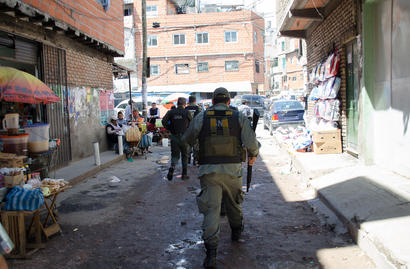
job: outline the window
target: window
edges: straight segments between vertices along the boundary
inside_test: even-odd
[[[275,57],[273,60],[273,67],[277,67],[278,65],[278,57]]]
[[[260,73],[260,66],[259,61],[256,60],[255,63],[255,71],[256,73]]]
[[[297,79],[296,75],[295,77],[292,78],[293,81],[296,81]]]
[[[185,34],[174,34],[173,37],[173,41],[174,45],[184,45],[185,43]]]
[[[225,61],[225,71],[239,71],[239,62],[237,61]]]
[[[225,31],[225,42],[237,42],[237,31]]]
[[[128,5],[124,6],[124,16],[131,16],[132,14],[132,5]]]
[[[175,64],[175,73],[178,74],[189,74],[189,64]]]
[[[282,58],[282,69],[286,69],[286,58]]]
[[[281,44],[282,51],[285,51],[285,43],[283,40]]]
[[[158,44],[157,35],[149,35],[147,39],[147,46],[150,47],[154,47],[158,46]]]
[[[160,73],[160,69],[159,65],[151,65],[150,68],[150,74],[153,75],[159,75]]]
[[[146,6],[146,16],[149,17],[157,17],[158,15],[158,13],[157,6],[153,5],[154,6]]]
[[[209,70],[208,66],[208,62],[198,62],[197,68],[197,72],[208,72]]]
[[[102,6],[105,12],[106,11],[107,11],[110,6],[110,1],[108,0],[97,0],[97,2],[99,2]]]
[[[254,35],[254,43],[256,44],[258,41],[257,33],[255,30]]]
[[[196,43],[201,44],[207,44],[208,42],[208,33],[197,33],[196,36]]]
[[[261,32],[261,36],[264,44],[266,42],[265,37],[265,33],[262,29]]]

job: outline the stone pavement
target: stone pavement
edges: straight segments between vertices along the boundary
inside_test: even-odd
[[[312,153],[301,153],[288,151],[292,159],[292,169],[296,170],[303,175],[309,185],[314,188],[318,196],[330,209],[336,213],[346,226],[358,244],[375,263],[380,268],[410,268],[410,179],[401,176],[376,166],[365,166],[358,160],[348,154],[320,155]]]

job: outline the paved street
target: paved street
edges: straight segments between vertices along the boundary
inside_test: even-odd
[[[176,178],[170,183],[165,178],[168,166],[169,148],[155,147],[147,160],[137,156],[133,162],[124,161],[107,169],[79,184],[61,196],[59,207],[59,217],[64,233],[53,237],[47,242],[47,248],[36,253],[31,260],[9,260],[10,268],[100,268],[200,268],[205,254],[203,243],[201,239],[201,225],[202,217],[198,212],[195,201],[195,196],[199,188],[199,182],[196,176],[197,168],[191,166],[189,170],[191,178],[187,182]],[[257,132],[259,140],[262,144],[261,154],[254,168],[254,176],[252,188],[246,196],[244,204],[245,229],[242,243],[231,243],[229,225],[226,218],[221,218],[221,237],[218,252],[218,268],[374,268],[373,264],[351,240],[350,236],[334,216],[323,214],[324,207],[305,186],[298,175],[291,172],[288,155],[280,150],[268,133],[259,124]],[[112,176],[118,177],[121,181],[117,183],[110,182]]]

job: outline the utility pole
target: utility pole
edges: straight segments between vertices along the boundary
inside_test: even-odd
[[[143,54],[142,59],[143,57],[142,68],[142,88],[141,92],[142,96],[142,108],[143,116],[146,121],[147,117],[147,30],[146,9],[146,0],[142,0],[142,13],[141,11],[142,17],[142,40]]]

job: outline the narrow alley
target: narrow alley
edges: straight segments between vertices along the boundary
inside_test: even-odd
[[[169,183],[165,177],[168,166],[169,148],[153,147],[153,153],[146,159],[138,157],[132,162],[123,161],[76,185],[62,196],[58,207],[63,233],[52,238],[47,243],[47,248],[36,253],[31,260],[10,260],[10,268],[100,268],[200,268],[204,257],[204,247],[201,238],[201,224],[202,218],[196,207],[195,197],[199,190],[199,181],[196,177],[197,168],[190,166],[190,180],[182,181],[178,177]],[[324,208],[303,183],[298,175],[289,170],[290,165],[287,153],[281,151],[273,139],[260,125],[258,129],[258,138],[262,145],[261,154],[254,168],[254,176],[251,190],[247,193],[243,204],[245,225],[244,242],[231,244],[229,225],[225,216],[221,222],[221,237],[218,253],[218,268],[374,268],[371,262],[353,242],[347,232],[334,216],[323,213]],[[122,180],[117,183],[110,182],[113,175]]]

